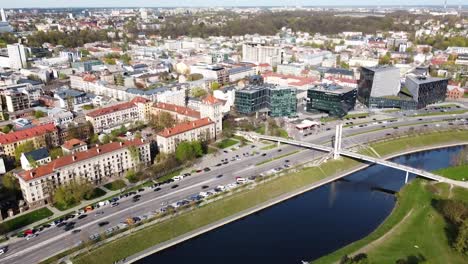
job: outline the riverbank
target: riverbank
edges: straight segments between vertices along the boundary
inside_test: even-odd
[[[426,260],[431,263],[447,263],[460,264],[468,262],[468,256],[456,252],[450,245],[449,237],[451,231],[446,229],[448,224],[441,214],[434,207],[435,201],[443,199],[453,199],[468,202],[468,190],[456,187],[452,188],[446,183],[434,183],[419,179],[416,179],[401,190],[397,196],[397,204],[390,215],[374,232],[362,239],[317,260],[311,263],[318,264],[338,263],[344,255],[352,256],[361,253],[366,254],[370,263],[396,263],[399,259],[410,260],[419,260],[411,263]]]
[[[300,171],[285,175],[258,186],[254,190],[249,190],[197,209],[162,223],[158,223],[139,232],[102,246],[74,259],[74,263],[107,263],[130,257],[134,260],[142,255],[138,252],[145,251],[148,255],[167,247],[175,242],[179,242],[245,216],[252,213],[332,181],[338,178],[368,166],[349,159],[336,160],[330,161],[318,167],[306,168]],[[468,139],[461,130],[455,133],[451,132],[450,143],[463,142]],[[443,140],[434,140],[433,143],[441,144]],[[434,135],[430,134],[425,136],[435,139]],[[192,232],[190,236],[184,235],[188,232]],[[150,251],[144,249],[154,246]],[[406,144],[404,150],[411,145]]]

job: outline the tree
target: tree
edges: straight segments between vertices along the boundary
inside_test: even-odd
[[[390,53],[388,53],[383,56],[379,58],[379,64],[382,65],[386,65],[390,64],[391,60]]]
[[[94,188],[89,182],[85,181],[78,181],[74,180],[55,189],[53,196],[53,200],[56,205],[63,207],[69,207],[74,205],[80,202],[83,198],[88,197],[92,194]]]
[[[2,128],[2,132],[6,134],[7,134],[12,130],[13,126],[14,125],[9,124],[3,127]]]
[[[196,98],[202,97],[206,95],[207,95],[207,91],[204,89],[199,87],[195,87],[191,89],[191,95],[194,97],[198,97]]]
[[[20,191],[20,186],[17,178],[13,176],[13,174],[9,172],[10,173],[6,173],[2,178],[2,184],[5,189],[9,192],[11,193],[15,193]]]
[[[41,118],[46,116],[46,113],[42,111],[39,110],[34,112],[34,117],[37,119]]]
[[[129,146],[128,148],[130,155],[131,158],[133,162],[138,163],[140,162],[140,156],[139,149],[135,146]]]
[[[175,156],[178,161],[183,163],[184,162],[188,162],[194,160],[194,159],[203,155],[203,149],[201,143],[198,141],[191,141],[193,142],[184,141],[179,144],[176,149]]]
[[[161,112],[159,113],[151,116],[150,119],[150,124],[156,131],[160,131],[166,128],[171,127],[175,125],[176,121],[170,113],[165,112]]]
[[[134,183],[138,181],[139,180],[136,173],[133,169],[129,169],[131,170],[128,170],[125,177],[126,177],[128,181],[129,179],[129,182]]]
[[[129,65],[131,60],[131,57],[126,53],[124,54],[120,57],[120,59],[125,65]]]
[[[63,152],[62,148],[58,147],[58,148],[51,149],[50,152],[51,159],[53,160],[63,156],[64,155]]]
[[[23,143],[19,145],[15,148],[15,160],[19,162],[22,153],[26,153],[35,150],[34,145],[32,141],[28,141],[28,142]]]
[[[214,92],[214,90],[218,90],[221,86],[218,82],[214,82],[211,84],[211,88]]]

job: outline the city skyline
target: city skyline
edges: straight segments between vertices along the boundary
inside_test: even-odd
[[[420,0],[408,2],[400,0],[396,1],[386,0],[375,1],[369,0],[352,1],[348,0],[337,0],[327,1],[321,0],[317,1],[305,0],[275,0],[271,1],[263,0],[252,1],[244,0],[229,0],[221,2],[210,0],[175,1],[165,0],[149,3],[146,1],[140,0],[130,1],[126,0],[122,1],[108,0],[99,1],[99,2],[88,0],[70,3],[69,1],[61,0],[46,0],[40,1],[40,5],[37,1],[27,0],[22,0],[3,4],[2,8],[45,8],[90,7],[175,7],[224,7],[237,6],[241,7],[270,6],[401,6],[415,6],[422,5],[443,6],[445,1],[437,0],[430,0],[428,1]],[[461,4],[461,1],[447,1],[447,6],[457,6]]]

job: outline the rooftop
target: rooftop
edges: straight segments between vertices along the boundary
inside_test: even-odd
[[[56,131],[57,130],[56,126],[52,123],[49,124],[41,125],[26,129],[19,131],[11,132],[7,134],[1,135],[0,136],[0,144],[8,144],[28,139],[34,137],[42,135],[48,132]]]
[[[35,161],[41,160],[46,158],[49,157],[49,152],[48,154],[47,148],[43,147],[45,148],[40,148],[26,153],[22,153],[26,156],[26,158],[30,159],[30,158],[34,160]]]
[[[175,135],[183,133],[191,130],[209,125],[214,123],[208,118],[204,118],[193,121],[191,121],[178,124],[173,127],[164,129],[164,130],[159,133],[158,132],[158,136],[164,137],[166,138],[171,137]]]
[[[332,84],[328,85],[324,84],[325,85],[317,85],[311,88],[309,88],[310,90],[323,91],[328,93],[341,94],[349,92],[356,89],[357,88],[348,87]]]
[[[443,78],[434,77],[426,76],[414,76],[408,75],[407,78],[415,83],[420,84],[434,82],[443,80],[447,80],[449,79]]]
[[[78,139],[75,138],[65,141],[63,145],[61,146],[69,150],[71,150],[76,147],[79,146],[86,145],[86,143]]]
[[[125,103],[118,104],[111,106],[107,107],[98,109],[94,111],[88,113],[87,116],[94,117],[96,117],[109,114],[114,112],[132,108],[137,106],[132,102],[127,102]]]
[[[172,112],[177,113],[181,115],[189,116],[195,118],[200,118],[200,112],[197,111],[187,107],[175,105],[174,104],[162,103],[155,103],[153,106],[153,108],[161,109],[163,110]]]
[[[53,161],[47,164],[28,171],[24,171],[17,174],[25,181],[29,181],[48,175],[52,173],[56,170],[74,163],[86,160],[97,156],[115,151],[124,148],[131,146],[140,146],[146,143],[142,140],[138,139],[134,139],[134,140],[122,142],[113,142],[103,145],[92,148],[86,151],[80,152],[70,155],[64,156]]]

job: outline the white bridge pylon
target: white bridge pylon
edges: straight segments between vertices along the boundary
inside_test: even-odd
[[[340,157],[340,153],[342,140],[342,133],[343,123],[342,125],[341,123],[336,125],[335,135],[334,144],[334,148],[333,155],[334,159],[338,159]]]

